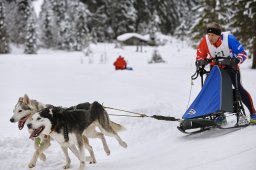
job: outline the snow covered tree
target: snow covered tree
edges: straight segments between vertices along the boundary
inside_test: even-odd
[[[0,2],[0,52],[1,54],[5,53],[9,53],[9,41],[6,27],[5,12],[3,2]]]
[[[57,26],[56,19],[53,12],[52,7],[51,1],[47,0],[42,4],[42,8],[39,17],[40,33],[39,37],[40,36],[41,43],[40,45],[46,48],[57,48],[57,44],[58,32],[59,28]]]
[[[198,5],[198,0],[186,0],[182,1],[178,1],[177,4],[177,10],[179,15],[180,25],[176,28],[175,33],[175,35],[179,38],[183,40],[185,39],[185,35],[189,34],[189,31],[192,26],[193,25],[195,20],[196,20],[194,10],[193,12],[194,7]]]
[[[248,7],[248,9],[247,9],[250,20],[251,21],[249,25],[247,26],[251,28],[250,31],[251,31],[250,34],[251,35],[250,39],[250,43],[249,48],[254,48],[255,51],[256,49],[256,28],[255,30],[256,26],[256,1],[254,0],[249,0],[251,1],[247,1],[246,8]],[[253,51],[252,49],[251,51]]]
[[[103,0],[96,0],[98,1],[92,0],[83,0],[83,3],[85,3],[88,9],[88,18],[87,26],[91,35],[92,39],[92,41],[96,43],[96,42],[101,41],[101,42],[106,40],[104,31],[106,26],[107,17],[106,13],[107,9],[107,1]]]
[[[238,0],[234,5],[235,9],[233,14],[232,17],[230,26],[232,29],[232,33],[236,35],[237,37],[242,43],[244,45],[245,49],[249,49],[252,54],[256,46],[256,1],[252,0]]]
[[[140,0],[138,1],[134,1],[134,7],[137,12],[137,15],[135,23],[135,31],[141,34],[145,34],[148,33],[148,26],[151,21],[152,16],[152,12],[150,11],[149,6],[148,0]]]
[[[15,30],[16,29],[15,24],[16,12],[16,8],[17,6],[16,1],[12,0],[10,1],[6,1],[0,0],[1,1],[2,1],[4,6],[5,12],[5,19],[6,27],[9,38],[9,43],[13,42],[13,33]]]
[[[90,37],[89,32],[89,28],[88,30],[87,23],[88,21],[87,16],[89,13],[85,5],[77,0],[70,2],[69,6],[71,19],[73,22],[74,37],[76,38],[77,45],[74,50],[78,50],[79,51],[83,49],[84,47],[88,45],[89,37]]]
[[[66,14],[64,20],[60,22],[60,34],[61,36],[59,40],[60,40],[58,46],[59,44],[59,48],[63,50],[74,50],[74,49],[77,44],[76,45],[76,40],[72,33],[72,24],[70,19]]]
[[[67,30],[71,28],[70,21],[67,11],[67,1],[65,0],[50,0],[53,13],[54,18],[55,16],[56,25],[55,29],[57,33],[56,36],[55,34],[57,44],[57,48],[65,50],[69,50],[68,39],[70,39],[66,36],[71,35],[69,30]]]
[[[122,1],[114,0],[107,0],[109,1],[100,0],[96,1],[92,0],[86,0],[88,1],[84,1],[87,5],[90,12],[90,16],[88,18],[88,25],[89,31],[90,31],[93,38],[99,40],[97,41],[102,41],[111,40],[115,38],[119,35],[123,33],[136,31],[135,25],[136,19],[136,11],[133,4],[133,0]]]
[[[75,24],[76,36],[77,41],[78,45],[77,50],[82,50],[82,48],[83,48],[88,44],[89,38],[89,31],[87,27],[86,21],[86,17],[83,12],[82,9],[80,12],[79,10],[78,17]]]
[[[64,50],[82,50],[84,46],[88,43],[90,35],[88,27],[87,27],[89,11],[87,9],[85,5],[78,0],[69,1],[65,0],[49,0],[44,2],[40,15],[41,34],[40,34],[42,45],[46,47],[46,48],[53,47]]]
[[[58,24],[64,20],[65,18],[65,14],[67,10],[67,6],[66,2],[68,1],[65,0],[49,0],[51,1],[52,9],[56,18],[56,20],[57,24]]]
[[[154,12],[156,9],[159,20],[159,27],[161,32],[165,34],[169,34],[173,35],[176,28],[180,23],[178,15],[177,7],[176,2],[178,1],[174,0],[168,0],[164,1],[156,0],[151,0],[153,1],[149,1],[149,3],[150,11]]]
[[[225,26],[229,21],[229,19],[228,14],[229,16],[228,9],[224,7],[226,3],[226,0],[202,0],[200,4],[194,8],[194,10],[195,18],[199,18],[198,19],[194,21],[194,24],[190,30],[191,36],[194,41],[198,43],[199,40],[205,35],[206,31],[206,25],[211,22],[216,22],[223,26]]]
[[[151,45],[157,45],[156,40],[156,32],[159,32],[160,30],[159,26],[159,22],[160,22],[156,11],[154,11],[153,15],[151,19],[151,20],[148,25],[147,32],[148,33],[150,38],[149,43]]]
[[[24,44],[25,42],[26,33],[27,29],[26,27],[28,22],[29,17],[32,15],[36,16],[35,15],[35,14],[32,7],[31,0],[19,0],[16,5],[15,14],[15,19],[14,24],[12,30],[12,35],[11,33],[12,42],[14,42],[17,44]]]
[[[111,3],[108,4],[110,8],[107,9],[109,9],[107,12],[108,19],[106,23],[108,25],[112,28],[114,34],[113,36],[115,39],[118,35],[129,32],[134,32],[135,30],[135,26],[134,28],[136,17],[136,12],[134,7],[132,1],[126,1],[112,0]],[[106,36],[110,36],[106,33],[105,32]]]
[[[156,63],[165,63],[166,61],[162,59],[162,58],[159,52],[157,52],[159,51],[155,49],[152,56],[151,61],[150,59],[149,64]]]
[[[36,25],[35,20],[31,17],[28,21],[28,26],[26,27],[27,29],[27,34],[25,40],[25,48],[24,53],[29,54],[36,54],[37,52],[37,40]]]

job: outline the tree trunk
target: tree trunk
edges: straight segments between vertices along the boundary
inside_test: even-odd
[[[252,69],[256,69],[256,46],[253,50],[253,58],[252,65]]]

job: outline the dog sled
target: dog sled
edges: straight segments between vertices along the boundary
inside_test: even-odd
[[[237,78],[238,71],[234,59],[225,57],[215,57],[217,58],[207,59],[207,63],[215,62],[213,63],[216,64],[212,67],[211,71],[206,71],[205,66],[197,67],[196,73],[191,77],[194,81],[200,75],[201,79],[202,88],[198,95],[184,114],[180,123],[177,128],[182,132],[188,134],[192,134],[208,130],[214,128],[226,129],[247,127],[250,124],[246,116],[245,112],[238,89],[238,85]],[[232,86],[232,82],[230,77],[228,71],[234,72],[236,76],[236,80],[235,85]],[[221,64],[225,66],[225,70],[217,66]],[[219,122],[225,120],[224,124]],[[204,74],[206,77],[204,81]]]
[[[181,119],[173,117],[158,115],[149,116],[144,114],[108,107],[103,108],[116,110],[129,113],[136,114],[135,116],[123,115],[114,115],[116,116],[139,117],[146,117],[153,118],[158,120],[173,121],[178,121],[179,123],[178,130],[184,133],[189,134],[193,134],[209,130],[213,128],[224,129],[237,129],[245,127],[251,125],[246,116],[240,93],[238,89],[238,73],[239,71],[235,59],[228,57],[217,57],[210,59],[206,59],[206,65],[210,63],[214,63],[214,65],[210,71],[206,71],[205,66],[197,66],[195,74],[191,76],[191,80],[196,80],[200,75],[202,88],[197,96],[190,106],[183,115]],[[232,82],[229,72],[233,72],[235,75],[235,82]],[[219,67],[218,65],[221,65],[225,67],[225,69]],[[225,122],[222,124],[221,119]]]

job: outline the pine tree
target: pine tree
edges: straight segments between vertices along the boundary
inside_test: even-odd
[[[70,23],[68,23],[70,19],[68,19],[67,6],[66,0],[50,0],[52,5],[53,15],[55,17],[56,25],[55,29],[57,33],[56,35],[57,47],[58,49],[69,50],[68,39],[67,34],[69,34],[70,30],[67,29],[71,28]]]
[[[31,0],[19,0],[16,6],[15,13],[15,19],[12,31],[12,41],[16,43],[17,44],[24,44],[26,35],[27,28],[26,28],[28,21],[29,17],[32,15],[36,16],[35,15],[35,13],[33,13],[32,9]]]
[[[87,27],[86,21],[86,17],[83,12],[82,9],[80,12],[79,10],[78,17],[75,24],[76,24],[75,27],[76,33],[76,37],[78,45],[77,50],[82,50],[82,48],[83,48],[88,44],[89,38],[88,40],[89,32],[89,31]]]
[[[176,28],[175,33],[175,35],[183,41],[185,38],[185,36],[189,34],[190,29],[194,23],[195,18],[195,14],[193,10],[195,6],[199,5],[198,4],[198,0],[186,0],[182,1],[178,1],[177,4],[177,10],[179,15],[180,25]]]
[[[135,23],[135,31],[142,34],[147,34],[149,31],[148,32],[149,26],[150,21],[151,23],[152,13],[149,8],[149,5],[148,0],[141,0],[139,1],[134,1],[134,7],[137,12],[137,15]]]
[[[156,32],[159,32],[160,31],[159,24],[159,19],[156,11],[154,11],[153,15],[151,19],[151,20],[148,25],[147,32],[148,33],[150,38],[149,43],[150,45],[160,45],[158,44],[157,44],[156,39]]]
[[[135,32],[136,30],[135,24],[137,16],[136,15],[136,11],[134,7],[133,0],[122,1],[114,0],[109,1],[99,0],[97,1],[91,0],[84,1],[87,5],[90,12],[90,16],[88,19],[88,28],[92,35],[93,39],[97,39],[97,41],[102,41],[111,40],[115,39],[118,35],[128,32]]]
[[[31,17],[28,21],[28,26],[26,27],[27,29],[27,34],[25,40],[25,48],[24,53],[29,54],[36,54],[37,52],[37,40],[36,27],[35,20]]]
[[[256,33],[256,28],[255,30],[256,26],[256,1],[252,1],[248,2],[248,5],[250,9],[249,12],[249,17],[250,17],[252,22],[251,23],[250,25],[252,33],[251,39],[251,44],[250,48],[252,49],[251,51],[253,55],[252,69],[256,69],[256,35],[255,37]]]
[[[159,53],[158,50],[154,50],[154,52],[153,52],[151,60],[148,62],[149,64],[156,63],[164,63],[167,61],[163,60],[163,59]]]
[[[76,37],[74,35],[74,30],[72,24],[72,22],[68,15],[65,14],[65,16],[64,20],[60,22],[60,35],[61,35],[59,43],[59,48],[63,50],[73,51],[77,49],[77,44]]]
[[[51,1],[52,9],[54,13],[54,14],[56,17],[56,21],[58,25],[64,20],[65,20],[65,14],[67,10],[67,6],[66,2],[68,1],[64,0],[49,0]]]
[[[113,36],[115,39],[118,35],[129,32],[134,32],[135,30],[135,26],[134,28],[136,17],[135,9],[132,2],[133,1],[128,0],[126,1],[112,0],[110,4],[107,5],[109,5],[108,12],[108,19],[106,23],[108,25],[112,28],[114,34]],[[106,33],[105,32],[106,36],[111,36]]]
[[[256,2],[255,0],[251,0],[249,3],[247,0],[247,5],[249,9],[248,11],[250,20],[251,21],[249,25],[249,26],[251,29],[251,41],[250,48],[254,49],[250,51],[253,52],[251,51],[256,51],[256,28],[255,30],[256,26]]]
[[[88,11],[85,5],[80,2],[77,0],[73,1],[69,4],[69,8],[71,9],[70,13],[71,15],[71,19],[73,22],[73,28],[74,32],[73,32],[75,39],[76,37],[77,46],[75,46],[74,50],[81,51],[84,47],[88,45],[89,37],[89,30],[87,26],[87,20],[88,22],[87,16],[89,12]]]
[[[58,29],[56,26],[57,25],[56,22],[53,11],[51,7],[52,7],[51,1],[47,1],[49,0],[45,1],[44,2],[39,16],[40,34],[41,46],[45,47],[46,48],[57,48]]]
[[[206,27],[208,23],[212,22],[216,22],[223,26],[224,26],[229,22],[229,18],[227,17],[229,14],[227,8],[224,8],[226,1],[224,0],[203,0],[199,5],[195,7],[193,12],[195,15],[196,13],[195,18],[199,18],[198,19],[194,21],[194,24],[190,30],[190,33],[193,41],[198,43],[198,41],[205,35],[206,31]]]
[[[256,22],[256,2],[253,0],[239,0],[234,4],[235,10],[236,11],[234,11],[230,26],[232,29],[232,31],[242,43],[245,47],[245,48],[250,50],[251,54],[254,50],[254,48],[256,48]]]
[[[99,41],[101,42],[106,40],[105,36],[104,29],[107,24],[106,25],[107,17],[106,12],[108,7],[107,6],[108,1],[103,0],[99,0],[95,1],[96,0],[82,0],[86,5],[88,8],[88,12],[89,14],[88,19],[87,26],[91,35],[92,41],[93,42],[95,43]]]
[[[0,2],[0,52],[1,54],[5,53],[9,53],[9,41],[6,28],[6,22],[5,17],[4,6],[3,2]]]
[[[159,19],[159,27],[161,32],[165,34],[169,34],[173,35],[176,28],[180,23],[179,18],[178,12],[176,8],[176,1],[174,0],[163,1],[157,0],[153,0],[149,2],[150,6],[150,11],[154,12],[155,9],[157,11],[157,15]]]

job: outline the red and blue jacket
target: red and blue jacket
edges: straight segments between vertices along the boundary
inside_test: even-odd
[[[245,52],[243,47],[240,43],[233,35],[229,34],[228,35],[228,48],[229,46],[231,56],[229,56],[233,58],[237,58],[240,60],[240,64],[242,63],[246,60],[247,56],[246,52]],[[209,57],[212,58],[216,56],[211,56],[207,43],[206,36],[208,35],[205,35],[201,41],[197,49],[197,53],[196,60],[203,60],[207,58],[209,54]],[[223,33],[214,45],[213,43],[213,45],[217,48],[222,44],[223,40]]]

